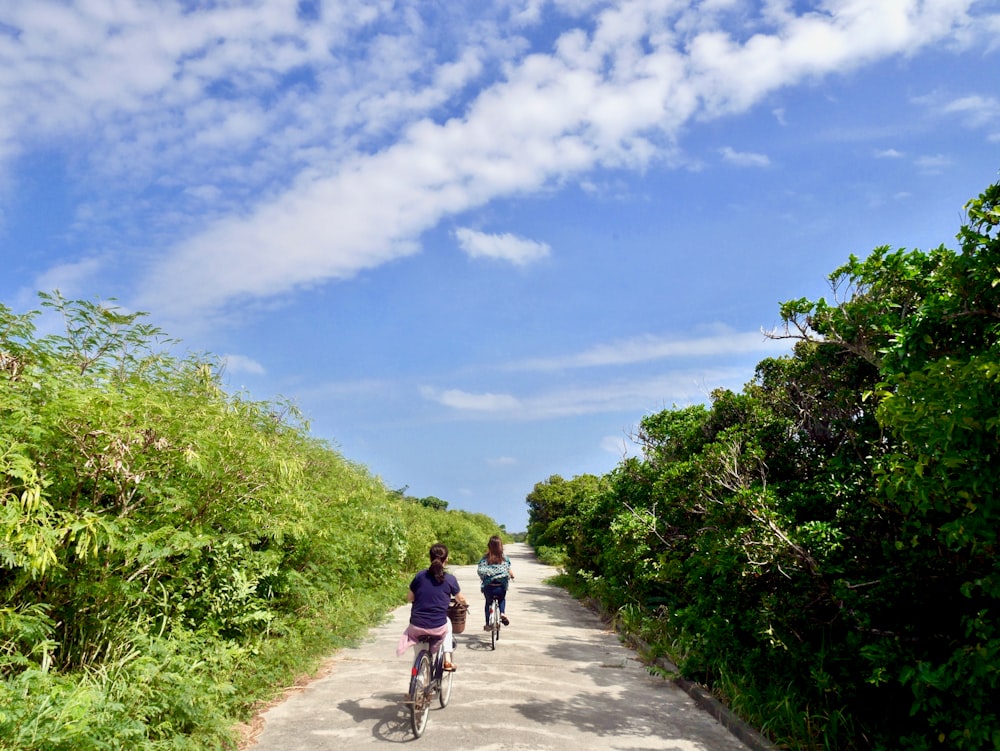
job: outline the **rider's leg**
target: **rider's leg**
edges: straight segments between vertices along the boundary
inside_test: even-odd
[[[444,645],[445,654],[444,655],[444,665],[445,669],[454,670],[453,653],[455,646],[452,623],[451,619],[447,619],[447,628],[445,636]]]
[[[499,607],[501,616],[501,621],[505,626],[509,624],[509,619],[505,616],[506,599],[507,589],[505,586],[501,591],[499,602]]]
[[[492,589],[490,586],[486,586],[483,591],[485,600],[484,615],[484,629],[489,631],[490,627],[489,618],[490,620],[490,610],[492,599]]]

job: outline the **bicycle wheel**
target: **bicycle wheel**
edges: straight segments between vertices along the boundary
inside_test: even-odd
[[[495,651],[497,639],[499,639],[500,629],[499,606],[498,602],[495,599],[491,608],[490,622],[491,620],[491,648]]]
[[[439,700],[441,708],[446,707],[450,700],[454,675],[454,671],[443,671],[443,656],[442,654],[439,665],[441,669],[439,687]]]
[[[429,718],[430,704],[431,667],[428,652],[424,650],[419,653],[412,670],[410,693],[411,723],[414,734],[418,738],[423,734]]]

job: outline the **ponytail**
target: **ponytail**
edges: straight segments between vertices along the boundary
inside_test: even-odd
[[[447,546],[441,543],[437,543],[431,546],[429,553],[430,561],[429,573],[435,580],[439,584],[444,581],[445,575],[445,570],[444,566],[448,556],[448,550]]]

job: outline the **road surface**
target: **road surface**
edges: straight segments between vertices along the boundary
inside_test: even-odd
[[[412,743],[449,751],[656,751],[746,751],[750,750],[673,682],[650,675],[630,649],[608,630],[598,616],[559,588],[544,583],[556,570],[538,563],[528,546],[507,545],[516,577],[508,593],[507,612],[512,625],[504,628],[495,651],[490,648],[490,633],[483,630],[483,600],[474,566],[450,566],[470,604],[467,628],[458,638],[453,695],[445,710],[435,701],[425,733],[420,739],[413,738],[405,699],[413,653],[395,656],[395,645],[408,620],[408,604],[394,611],[389,622],[373,629],[359,647],[341,650],[333,657],[323,675],[263,714],[263,729],[248,748],[254,751],[338,751]]]

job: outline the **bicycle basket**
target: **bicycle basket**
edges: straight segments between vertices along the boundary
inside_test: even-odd
[[[457,601],[452,601],[447,611],[448,617],[451,620],[454,633],[463,633],[465,629],[468,606],[459,604]]]

